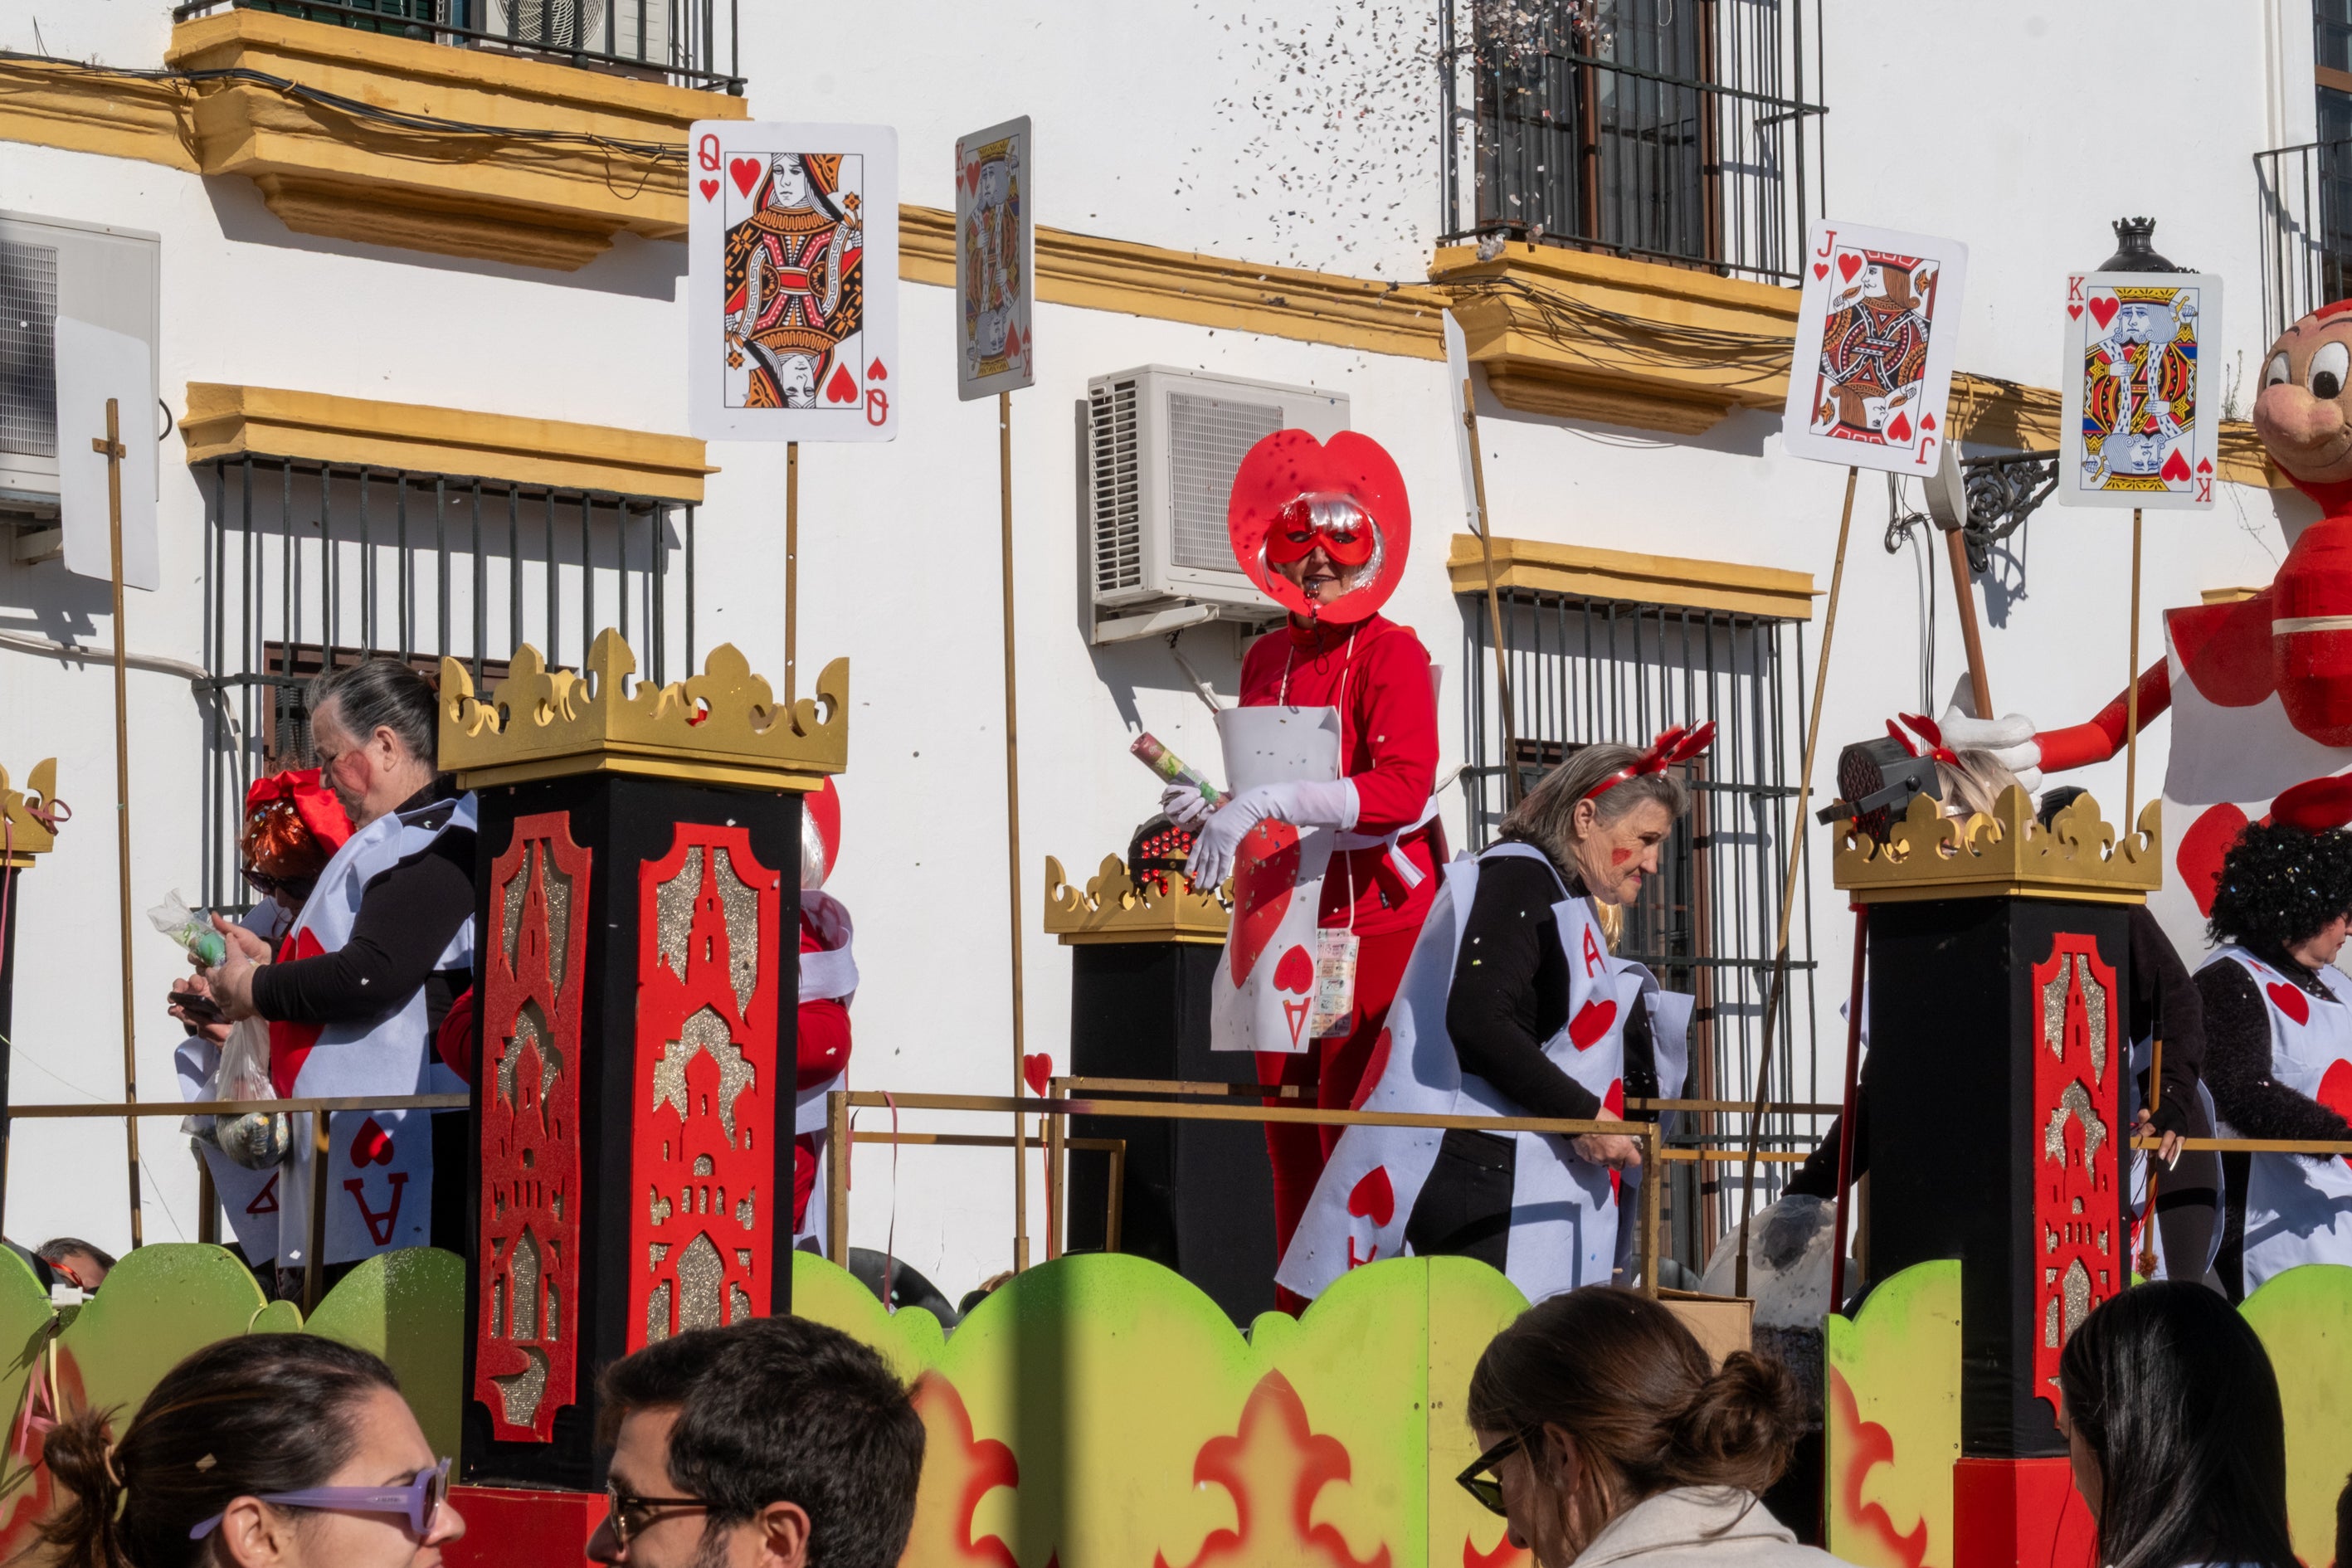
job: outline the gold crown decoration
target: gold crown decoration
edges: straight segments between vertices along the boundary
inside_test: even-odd
[[[836,658],[817,676],[814,698],[782,704],[731,644],[711,649],[702,673],[667,685],[628,680],[637,668],[635,653],[609,626],[593,638],[584,673],[549,669],[538,649],[526,644],[515,652],[509,675],[481,701],[462,662],[445,657],[441,668],[438,764],[468,788],[592,773],[617,773],[763,789],[813,790],[846,767],[848,660]]]
[[[1228,909],[1214,891],[1195,891],[1181,871],[1168,872],[1168,889],[1164,894],[1136,879],[1118,855],[1108,855],[1083,891],[1070,885],[1057,858],[1046,857],[1046,899],[1043,928],[1067,946],[1158,942],[1220,945],[1225,941],[1230,919]]]
[[[2029,795],[2013,784],[2001,792],[1992,815],[1973,814],[1965,820],[1943,816],[1936,799],[1916,796],[1906,815],[1892,821],[1886,842],[1879,842],[1847,824],[1833,856],[1833,884],[1860,903],[2005,896],[2115,903],[2139,903],[2161,883],[2163,857],[2160,801],[2150,801],[2140,813],[2137,832],[2119,841],[2094,797],[2083,794],[2057,813],[2046,830],[2035,818]]]
[[[21,869],[33,864],[31,857],[54,850],[57,826],[64,819],[55,815],[62,805],[55,796],[56,759],[52,757],[34,764],[23,791],[10,789],[7,770],[0,767],[0,816],[5,816],[5,827],[0,829],[0,850],[5,850],[5,865]],[[64,816],[70,817],[70,807],[66,807]]]

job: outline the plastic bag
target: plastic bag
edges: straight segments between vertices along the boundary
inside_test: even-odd
[[[248,1169],[267,1170],[285,1162],[290,1144],[290,1119],[283,1112],[251,1111],[238,1114],[189,1118],[185,1131],[212,1143],[235,1163]],[[219,1100],[278,1099],[268,1074],[268,1040],[267,1025],[257,1018],[245,1018],[233,1025],[215,1068],[205,1089],[205,1099]]]
[[[148,911],[148,919],[158,931],[183,947],[191,956],[207,968],[220,964],[227,955],[226,937],[212,927],[208,920],[190,910],[176,889],[163,901]]]

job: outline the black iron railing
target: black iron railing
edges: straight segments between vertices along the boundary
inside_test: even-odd
[[[251,900],[240,879],[236,847],[244,795],[256,775],[311,764],[305,688],[321,668],[377,656],[399,658],[436,678],[445,654],[465,661],[478,691],[505,676],[513,651],[528,641],[555,668],[583,668],[591,637],[614,626],[636,655],[638,678],[662,682],[695,668],[695,506],[660,499],[372,467],[245,456],[210,460],[194,470],[206,506],[204,664],[211,672],[202,791],[202,886],[206,907],[241,908]]]
[[[1805,101],[1820,49],[1820,0],[1440,0],[1444,232],[1449,240],[1503,236],[1663,260],[1782,284],[1796,281],[1806,221],[1822,212],[1821,104]]]
[[[517,50],[584,68],[618,71],[740,96],[743,89],[736,20],[740,0],[188,0],[172,12],[175,21],[233,6],[457,47]]]
[[[2255,153],[2265,340],[2316,307],[2352,295],[2352,141],[2328,141]]]
[[[1518,590],[1505,594],[1500,606],[1522,787],[1590,743],[1645,744],[1665,726],[1715,721],[1718,734],[1708,752],[1683,774],[1693,803],[1662,847],[1660,868],[1626,911],[1617,952],[1649,965],[1667,990],[1694,994],[1696,1005],[1685,1098],[1741,1100],[1752,1094],[1759,1051],[1772,1051],[1771,1099],[1806,1102],[1835,1100],[1842,1092],[1842,1056],[1823,1062],[1819,1049],[1810,898],[1801,888],[1790,942],[1787,995],[1769,1044],[1762,1036],[1798,770],[1804,699],[1802,623],[1771,617]],[[1483,594],[1463,597],[1466,819],[1473,848],[1490,843],[1505,814],[1505,779],[1487,614]],[[1738,1218],[1737,1166],[1678,1165],[1666,1200],[1671,1255],[1702,1269],[1717,1237]],[[1818,1130],[1813,1117],[1775,1114],[1765,1121],[1765,1147],[1808,1148]],[[1722,1142],[1735,1124],[1704,1114],[1668,1131],[1672,1142]],[[1760,1201],[1777,1191],[1787,1167],[1759,1167]]]

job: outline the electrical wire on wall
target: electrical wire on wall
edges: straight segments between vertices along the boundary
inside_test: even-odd
[[[1927,541],[1935,526],[1924,511],[1905,509],[1903,478],[1892,473],[1886,475],[1889,515],[1884,542],[1888,554],[1899,554],[1906,542],[1913,548],[1918,596],[1918,647],[1919,712],[1934,715],[1937,710],[1935,694],[1936,595],[1934,583],[1936,552]]]

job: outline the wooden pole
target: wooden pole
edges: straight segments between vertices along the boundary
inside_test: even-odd
[[[119,907],[123,1076],[125,1102],[137,1102],[131,853],[130,779],[127,731],[127,679],[121,477],[127,448],[121,440],[119,399],[109,398],[106,409],[106,437],[92,439],[92,447],[106,457],[109,480],[111,600],[113,628],[114,717],[118,817]],[[131,1245],[134,1250],[143,1245],[138,1125],[135,1116],[125,1116]]]
[[[797,597],[798,442],[787,442],[785,529],[785,636],[784,686],[787,704],[796,700]]]
[[[2136,830],[2136,776],[2138,721],[2139,641],[2142,558],[2142,509],[2135,508],[2133,514],[2130,590],[2129,595],[2128,662],[2126,690],[2126,809],[2122,826],[2126,838]]]
[[[827,1228],[826,1244],[832,1261],[845,1269],[849,1265],[848,1216],[848,1187],[851,1174],[852,1143],[846,1090],[833,1090],[827,1095],[828,1157],[826,1200]]]
[[[328,1177],[331,1157],[331,1117],[324,1113],[314,1113],[311,1118],[311,1163],[304,1263],[303,1311],[306,1318],[315,1310],[322,1296],[326,1225],[325,1210],[329,1194]]]
[[[1008,894],[1011,978],[1014,1159],[1014,1269],[1020,1271],[1028,1268],[1028,1239],[1025,1226],[1026,1173],[1024,1123],[1017,1105],[1025,1091],[1024,1059],[1023,940],[1020,889],[1022,875],[1018,784],[1013,526],[1009,391],[998,393],[1000,433],[1001,515],[1007,808]]]
[[[1483,462],[1471,382],[1465,375],[1462,388],[1464,419],[1470,453],[1478,532],[1484,565],[1486,597],[1494,654],[1504,763],[1505,797],[1506,806],[1516,806],[1520,796],[1520,773],[1516,746],[1515,721],[1491,541],[1491,527],[1483,475]]]
[[[1748,1110],[1747,1159],[1743,1166],[1743,1204],[1735,1265],[1735,1294],[1746,1295],[1748,1233],[1754,1208],[1755,1165],[1768,1096],[1773,1035],[1786,986],[1786,965],[1793,909],[1807,837],[1806,825],[1812,773],[1817,752],[1826,679],[1836,625],[1859,468],[1850,465],[1803,752],[1793,806],[1787,864],[1778,919],[1774,964],[1760,1037],[1754,1091]]]
[[[1993,716],[1973,586],[1973,574],[1968,559],[1963,530],[1953,529],[1945,535],[1970,679],[1971,693],[1978,718],[1987,721]]]

